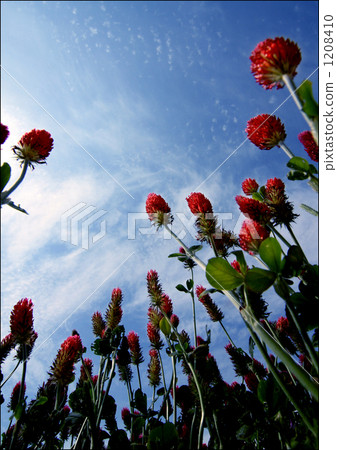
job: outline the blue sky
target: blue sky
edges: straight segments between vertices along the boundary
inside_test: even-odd
[[[286,143],[297,156],[307,156],[296,136],[307,127],[285,89],[266,91],[256,83],[250,71],[249,56],[257,43],[269,37],[283,36],[298,43],[303,57],[294,82],[310,77],[317,98],[318,86],[318,2],[17,2],[1,3],[2,123],[8,125],[11,134],[2,151],[2,160],[10,162],[15,180],[21,171],[9,148],[33,128],[49,130],[54,139],[54,148],[47,163],[30,172],[11,198],[29,212],[27,216],[4,206],[2,212],[2,337],[9,333],[9,314],[14,304],[25,296],[34,301],[35,328],[39,335],[28,369],[28,395],[34,395],[38,384],[42,383],[61,343],[76,327],[88,349],[92,341],[91,314],[98,310],[104,313],[113,288],[119,286],[124,293],[123,322],[127,332],[133,330],[140,334],[145,356],[149,348],[146,336],[147,309],[146,274],[149,269],[157,269],[166,293],[172,298],[175,312],[181,319],[182,328],[192,333],[191,305],[174,286],[188,277],[179,262],[166,256],[179,248],[174,241],[151,229],[144,217],[146,196],[151,192],[163,195],[173,212],[191,218],[185,199],[193,191],[201,191],[211,200],[215,213],[232,213],[232,220],[225,220],[224,227],[238,232],[242,221],[234,197],[241,193],[241,183],[246,177],[255,178],[261,185],[274,176],[284,179],[289,197],[300,215],[294,229],[312,263],[318,260],[317,220],[300,209],[300,203],[317,206],[316,194],[303,182],[291,182],[286,179],[286,156],[279,148],[263,153],[246,140],[245,127],[250,118],[263,113],[275,113],[285,123],[287,134]],[[106,235],[87,249],[61,239],[61,219],[80,202],[105,212]],[[234,375],[223,346],[228,344],[223,332],[210,322],[201,305],[197,305],[199,335],[205,337],[205,325],[212,329],[212,351],[227,382],[232,382]],[[236,311],[225,298],[214,296],[225,315],[225,326],[238,344],[247,348],[248,336]],[[274,319],[284,313],[284,304],[269,291],[266,297]],[[177,217],[173,229],[186,235],[186,244],[195,244],[193,236]],[[111,389],[120,409],[127,404],[126,395],[117,392],[117,380]],[[100,221],[91,225],[89,237],[99,233]],[[196,270],[197,283],[207,286],[204,274]],[[206,247],[199,256],[206,261],[212,254]],[[9,372],[14,363],[8,361],[4,367]],[[147,360],[142,369],[145,381]],[[134,228],[130,217],[138,218]]]

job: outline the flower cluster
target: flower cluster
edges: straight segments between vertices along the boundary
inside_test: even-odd
[[[68,386],[74,379],[74,366],[76,362],[78,362],[83,351],[82,341],[79,335],[75,334],[75,335],[70,336],[62,343],[60,348],[54,361],[48,373],[50,377],[50,381],[58,384],[64,387]]]
[[[24,344],[31,345],[36,339],[35,332],[33,326],[33,303],[31,299],[24,298],[19,301],[14,307],[11,313],[10,319],[10,323],[11,333],[13,341],[17,344]]]
[[[27,161],[29,165],[33,168],[33,163],[40,164],[46,163],[46,159],[49,155],[53,147],[53,139],[50,134],[50,133],[45,130],[38,130],[34,129],[29,132],[23,135],[17,145],[13,147],[13,152],[17,155],[17,159],[23,161],[21,162]]]
[[[213,322],[220,322],[224,317],[223,313],[222,312],[219,307],[215,304],[209,294],[206,294],[202,295],[203,292],[207,289],[200,285],[196,287],[196,294],[199,300],[205,307],[208,314]]]
[[[131,358],[133,364],[137,365],[143,362],[144,360],[141,349],[139,341],[139,337],[138,334],[133,331],[130,331],[127,337]]]
[[[150,193],[147,198],[146,203],[146,211],[148,215],[150,220],[156,224],[158,228],[165,224],[166,225],[173,222],[173,218],[171,215],[171,210],[169,206],[166,202],[161,196],[154,193]]]
[[[248,139],[255,145],[262,150],[269,150],[276,146],[277,146],[285,140],[286,136],[285,128],[283,124],[280,119],[275,116],[266,114],[261,114],[249,120],[247,123],[246,131]]]
[[[114,288],[111,296],[111,300],[106,311],[105,316],[106,328],[112,330],[119,325],[120,321],[121,321],[123,312],[121,307],[122,299],[122,292],[120,288]]]
[[[251,70],[257,82],[266,89],[270,89],[276,86],[278,90],[284,86],[283,75],[287,75],[292,79],[297,74],[296,70],[301,61],[301,53],[297,44],[289,40],[282,37],[277,37],[273,39],[269,38],[259,43],[253,51],[250,57],[251,63]]]
[[[313,161],[318,162],[319,160],[319,148],[314,139],[311,132],[309,131],[306,131],[299,133],[298,137],[299,141],[303,144],[305,150],[309,156]]]

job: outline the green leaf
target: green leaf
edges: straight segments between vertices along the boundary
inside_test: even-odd
[[[188,293],[188,291],[185,286],[181,285],[183,284],[178,284],[176,287],[177,290],[183,292]]]
[[[208,262],[206,269],[206,277],[209,283],[214,287],[219,290],[230,290],[234,289],[239,286],[243,283],[243,276],[236,271],[227,261],[221,258],[211,258]]]
[[[276,274],[274,272],[254,267],[248,271],[245,278],[245,283],[248,288],[254,292],[261,293],[268,289],[274,282],[276,278]]]
[[[288,285],[284,279],[280,277],[278,277],[275,282],[274,285],[274,289],[277,294],[282,298],[287,301],[289,298],[289,289]]]
[[[168,258],[177,257],[179,257],[186,256],[181,253],[173,253],[169,255],[168,254]]]
[[[164,424],[160,424],[160,426],[153,428],[150,433],[148,439],[148,449],[153,450],[161,449],[162,450],[169,450],[177,445],[178,441],[178,434],[175,426],[172,423],[168,422]]]
[[[251,426],[246,425],[242,425],[236,434],[236,438],[239,440],[245,440],[249,438],[254,432],[255,431],[253,427]]]
[[[146,414],[147,410],[147,395],[144,393],[138,388],[135,393],[135,405],[136,407],[141,413]]]
[[[311,214],[315,216],[318,216],[318,211],[317,211],[311,207],[307,205],[303,204],[300,204],[301,207],[306,211]]]
[[[240,266],[242,273],[245,273],[247,270],[247,264],[245,259],[244,254],[242,250],[238,250],[236,251],[230,252],[236,256],[236,260],[237,260]]]
[[[167,317],[163,317],[160,321],[159,323],[159,327],[161,331],[162,331],[164,335],[168,336],[170,334],[171,330],[171,326],[168,322],[166,318]]]
[[[17,421],[20,420],[21,417],[23,412],[24,412],[24,404],[22,403],[20,403],[16,406],[14,414],[15,418]]]
[[[255,192],[253,193],[252,194],[252,198],[255,200],[259,201],[263,201],[264,199],[264,198],[259,192]]]
[[[313,96],[312,87],[312,82],[308,80],[306,80],[298,87],[297,92],[299,96],[303,103],[303,105],[302,109],[309,117],[313,118],[317,117],[319,113],[319,109],[318,105]]]
[[[201,245],[194,245],[192,246],[188,249],[190,253],[194,253],[201,250],[204,247]]]
[[[307,160],[306,159],[301,157],[295,156],[288,161],[287,166],[289,168],[304,172],[309,172],[310,170],[309,164]]]
[[[309,165],[309,170],[310,174],[318,174],[318,170],[317,169],[314,165],[310,164]]]
[[[189,291],[190,290],[193,288],[194,283],[192,279],[188,279],[186,282],[186,285]]]
[[[287,173],[287,178],[292,181],[297,180],[303,180],[308,178],[309,176],[307,173],[299,171],[291,171]]]
[[[36,406],[43,405],[48,401],[48,397],[44,396],[40,396],[34,403],[33,406]]]
[[[269,237],[263,241],[260,245],[259,250],[259,254],[261,258],[273,272],[279,273],[281,270],[281,266],[282,250],[278,240],[272,237]]]
[[[255,343],[252,337],[250,335],[249,340],[249,353],[252,359],[254,356],[254,351]]]
[[[1,193],[7,184],[10,178],[11,174],[11,168],[9,164],[5,162],[1,167]]]

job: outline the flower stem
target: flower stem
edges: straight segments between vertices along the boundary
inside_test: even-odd
[[[159,359],[161,368],[163,381],[164,393],[166,400],[166,415],[165,413],[166,421],[170,420],[169,419],[169,407],[167,397],[167,390],[165,376],[164,372],[164,368],[160,351],[158,350]]]
[[[219,322],[221,326],[229,340],[233,347],[237,348],[230,336],[223,324],[221,320]]]
[[[193,282],[193,286],[191,292],[190,292],[192,300],[192,309],[193,317],[194,335],[194,341],[195,349],[197,346],[197,333],[196,320],[195,303],[194,292],[194,288],[193,270],[191,267],[191,278]]]
[[[11,377],[19,366],[21,362],[20,360],[19,360],[15,367],[6,379],[0,386],[1,389],[5,384]]]
[[[140,390],[142,391],[141,377],[140,376],[139,364],[137,364],[136,367],[137,367],[137,371],[139,386]]]
[[[21,183],[23,180],[26,174],[29,163],[29,161],[25,159],[22,171],[20,176],[18,179],[8,191],[4,191],[1,195],[1,200],[3,200],[7,198]]]
[[[295,156],[291,151],[287,145],[282,141],[280,141],[278,145],[286,154],[289,158],[290,159],[291,159]]]
[[[254,341],[265,360],[269,370],[273,375],[275,379],[284,393],[295,408],[298,412],[305,424],[317,439],[317,431],[311,423],[309,419],[301,408],[301,407],[292,395],[283,382],[274,366],[270,360],[268,354],[259,339],[255,332],[251,329],[249,324],[246,322],[248,328],[251,334]]]
[[[318,125],[313,120],[309,118],[305,112],[303,110],[303,104],[297,93],[298,88],[296,86],[292,78],[290,78],[288,74],[283,74],[282,79],[289,91],[295,103],[302,115],[304,119],[308,124],[311,130],[313,136],[317,144],[318,142]]]
[[[104,396],[99,405],[98,403],[97,406],[99,407],[96,422],[96,427],[99,428],[101,413],[102,415],[103,404],[104,406],[105,399],[109,392],[111,384],[114,375],[116,356],[116,349],[113,355],[111,369],[110,371],[108,383]],[[104,384],[104,382],[102,387],[103,389]]]

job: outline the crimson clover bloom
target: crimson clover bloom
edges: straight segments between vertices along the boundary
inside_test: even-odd
[[[7,139],[9,135],[10,134],[7,126],[1,123],[0,124],[0,145],[2,145]]]
[[[165,200],[161,196],[154,193],[150,193],[147,198],[146,203],[146,211],[148,214],[150,221],[152,221],[156,224],[158,228],[164,224],[172,223],[173,219],[171,215],[171,210],[169,206]]]
[[[120,288],[114,288],[112,292],[111,299],[111,300],[106,311],[105,316],[106,326],[112,330],[119,325],[120,322],[122,317],[123,312],[121,307],[122,299],[122,292]]]
[[[202,214],[213,213],[213,209],[211,204],[209,200],[201,193],[191,193],[186,199],[189,207],[193,215],[194,214]]]
[[[154,270],[150,270],[147,274],[147,288],[150,299],[153,305],[157,307],[161,307],[163,291],[160,283],[158,273]]]
[[[173,327],[177,328],[179,325],[179,318],[176,314],[172,314],[170,318],[170,323],[171,323]]]
[[[210,200],[201,193],[191,193],[186,199],[190,210],[193,214],[197,216],[196,222],[195,224],[197,228],[198,232],[197,239],[201,241],[208,241],[211,245],[211,237],[215,233],[217,220],[213,215],[213,210]]]
[[[173,312],[173,308],[172,301],[167,294],[163,294],[162,297],[161,308],[166,314],[169,318],[170,318]]]
[[[34,168],[33,163],[41,164],[46,163],[46,159],[49,155],[53,147],[53,139],[50,134],[50,133],[45,130],[38,130],[34,129],[29,132],[23,135],[17,145],[13,147],[13,152],[17,155],[17,159],[22,161],[28,161],[29,165]]]
[[[144,360],[141,349],[139,341],[139,336],[134,331],[130,331],[127,337],[131,358],[133,364],[137,365],[143,362]]]
[[[239,207],[240,211],[250,218],[250,219],[260,223],[264,224],[268,223],[271,217],[271,211],[268,205],[260,201],[249,198],[244,197],[240,195],[235,197],[235,199]]]
[[[262,150],[269,150],[278,145],[285,140],[286,136],[285,128],[283,124],[280,119],[273,115],[265,114],[261,114],[247,121],[246,132],[249,140],[255,145]]]
[[[200,285],[198,286],[197,286],[195,291],[197,296],[199,300],[205,307],[208,314],[213,322],[220,322],[224,317],[224,316],[222,312],[219,308],[213,301],[209,294],[206,294],[202,296],[201,295],[206,289],[206,288]]]
[[[16,344],[25,344],[30,345],[35,333],[33,327],[33,306],[32,300],[25,298],[19,301],[14,307],[11,313],[10,320],[10,326],[11,332],[13,339]]]
[[[269,38],[258,44],[250,55],[251,66],[251,70],[257,82],[266,89],[270,89],[276,86],[278,89],[283,87],[284,83],[282,79],[283,75],[288,75],[292,80],[295,76],[297,67],[301,61],[301,53],[297,44],[290,40],[282,37],[277,37],[273,39]]]
[[[74,379],[74,364],[78,361],[83,350],[82,342],[79,335],[72,335],[67,338],[61,345],[61,347],[58,351],[57,355],[48,373],[50,377],[51,382],[57,383],[61,386],[65,387],[69,385]]]
[[[97,311],[92,316],[92,320],[93,334],[98,337],[100,337],[102,336],[102,332],[105,330],[106,324],[103,318],[101,313]]]
[[[92,378],[93,363],[92,360],[89,358],[85,358],[83,361],[84,364],[81,365],[80,372],[80,376],[79,383],[77,384],[81,385],[84,383],[83,382],[89,379],[88,376],[88,374],[91,380]]]
[[[160,365],[159,356],[157,350],[153,349],[152,348],[149,352],[150,358],[150,362],[148,366],[148,377],[150,386],[156,387],[159,386],[161,378],[160,377],[161,372],[160,371]]]
[[[147,325],[147,335],[151,344],[152,347],[159,350],[163,347],[163,343],[160,337],[159,327],[156,327],[150,320]]]
[[[126,407],[124,407],[121,412],[121,416],[124,424],[128,431],[129,430],[131,429],[131,415],[130,410]]]
[[[298,137],[299,141],[303,144],[305,150],[309,156],[313,161],[318,162],[319,160],[319,148],[314,139],[311,132],[309,131],[306,131],[299,133]]]
[[[15,410],[18,405],[20,395],[21,382],[19,381],[14,387],[11,395],[10,400],[7,406],[8,406],[9,410],[15,412]],[[23,392],[22,397],[23,399],[26,389],[26,383],[24,383],[23,388]]]
[[[159,324],[161,319],[164,317],[161,311],[156,308],[150,307],[149,306],[148,312],[147,314],[151,323],[157,328],[159,328]]]
[[[265,188],[265,201],[271,210],[272,216],[273,225],[280,225],[284,224],[288,225],[296,219],[299,216],[293,212],[293,204],[288,201],[288,197],[285,193],[285,186],[282,180],[276,178],[268,179]]]
[[[255,179],[247,178],[242,183],[242,188],[243,192],[247,195],[251,195],[257,191],[259,187],[259,186]]]
[[[0,345],[0,365],[1,365],[9,354],[11,350],[15,347],[15,342],[12,333],[10,333],[2,339]]]
[[[258,253],[259,246],[264,239],[268,238],[270,233],[267,229],[257,222],[250,220],[246,220],[243,224],[239,234],[239,244],[242,249],[248,252],[252,255]]]

